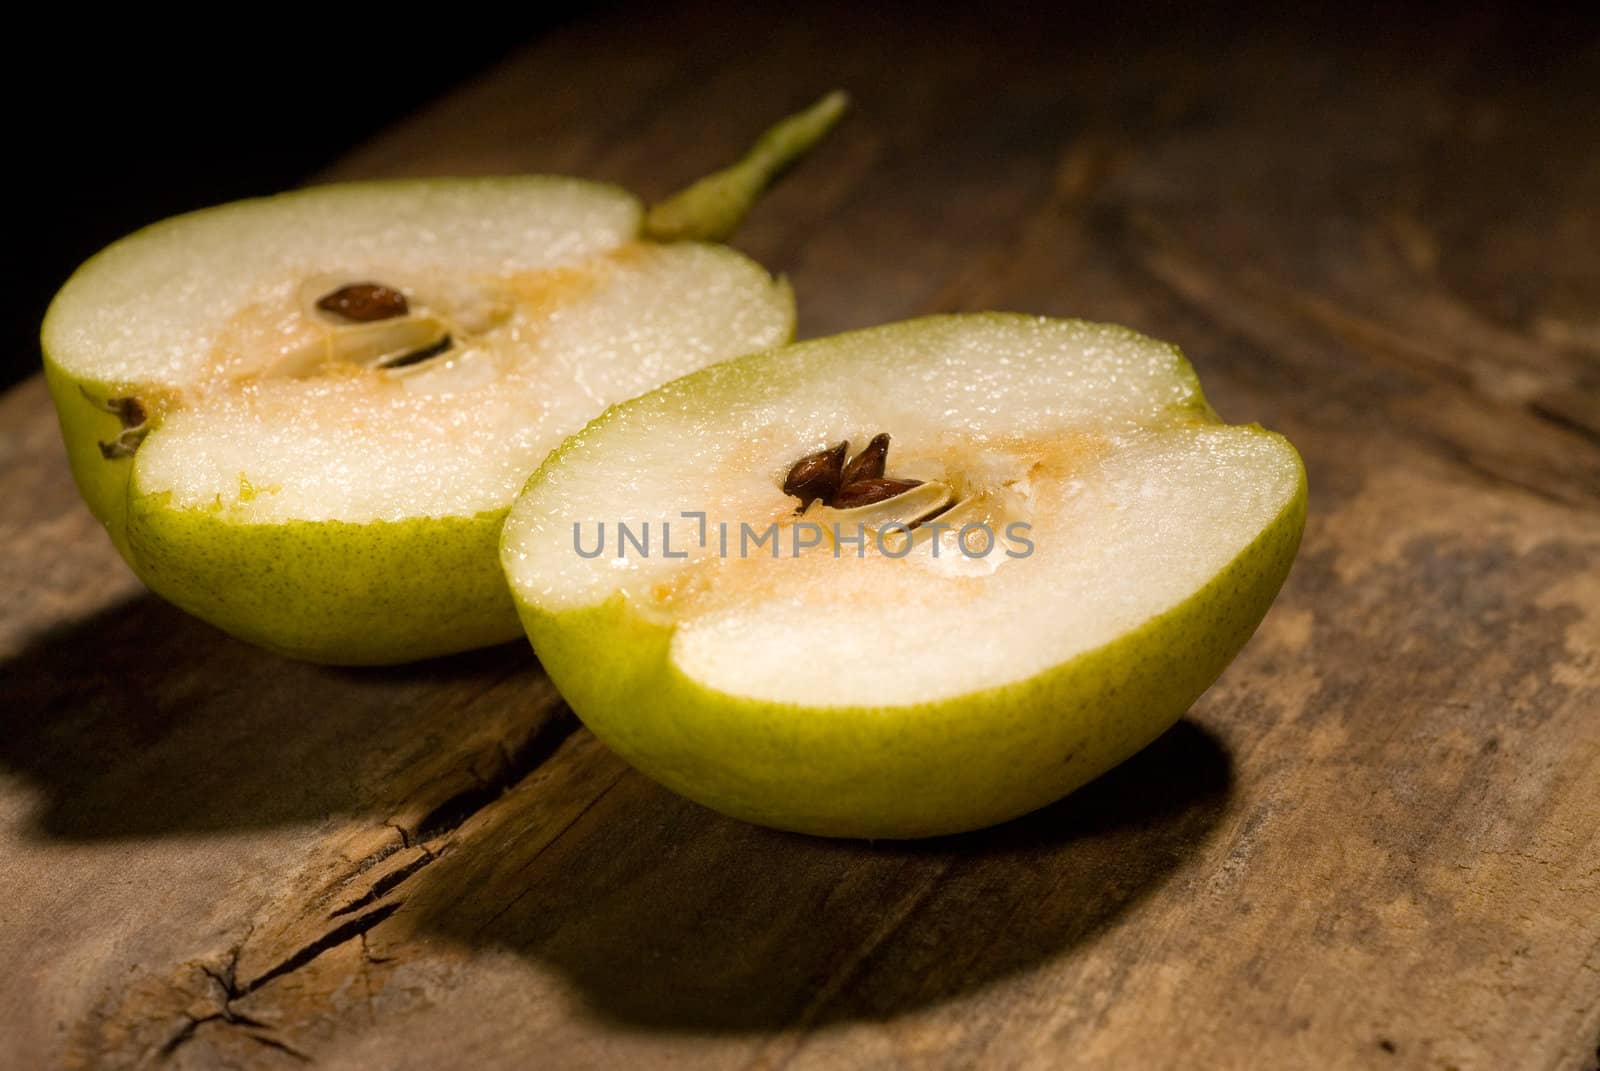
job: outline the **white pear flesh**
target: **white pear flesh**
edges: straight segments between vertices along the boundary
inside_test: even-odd
[[[729,248],[689,242],[664,245],[640,239],[642,206],[622,190],[574,179],[533,176],[364,183],[323,187],[208,209],[156,224],[108,248],[81,267],[54,300],[43,328],[46,371],[79,487],[132,567],[159,595],[243,638],[301,658],[338,663],[394,663],[509,640],[520,630],[494,554],[501,520],[517,490],[550,449],[608,406],[703,365],[786,341],[793,329],[793,301],[786,285]],[[346,324],[315,309],[316,296],[358,281],[382,283],[407,295],[409,315],[372,323]],[[148,421],[124,456],[103,456],[129,428],[108,407],[133,397]],[[388,367],[389,358],[449,336],[450,348],[422,363]]]
[[[702,370],[607,412],[550,457],[511,507],[501,553],[528,634],[561,694],[599,737],[643,771],[685,795],[747,821],[818,834],[895,838],[951,833],[998,823],[1052,802],[1136,752],[1170,726],[1217,677],[1254,631],[1288,573],[1304,523],[1305,479],[1299,456],[1283,437],[1256,427],[1221,424],[1179,350],[1120,327],[999,314],[929,318],[798,344]],[[943,519],[984,520],[1001,541],[989,556],[964,556],[946,533],[937,559],[924,540],[901,558],[843,544],[772,556],[766,546],[741,559],[738,531],[829,516],[815,505],[801,518],[780,485],[796,460],[846,437],[857,450],[879,431],[891,434],[887,474],[950,486],[958,503]],[[655,528],[652,555],[618,551],[614,525]],[[614,534],[599,558],[579,556],[574,535],[591,552],[600,521]],[[1011,523],[1022,522],[1032,553],[1004,538]],[[703,547],[687,512],[705,512],[708,539]],[[661,554],[661,523],[671,526],[674,559]],[[725,558],[717,535],[725,523],[733,535]]]

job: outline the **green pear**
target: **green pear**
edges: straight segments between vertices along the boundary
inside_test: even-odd
[[[775,175],[801,155],[840,117],[845,98],[833,94],[769,132],[743,161],[646,212],[636,197],[605,184],[548,176],[392,181],[325,186],[203,210],[155,224],[110,246],[83,265],[56,295],[41,330],[46,374],[78,487],[130,566],[157,594],[239,637],[302,659],[347,664],[400,662],[510,640],[521,632],[496,559],[499,528],[514,494],[549,450],[608,406],[699,367],[788,340],[795,320],[790,289],[747,258],[720,244]]]
[[[677,792],[739,819],[812,834],[908,839],[968,830],[1010,819],[1058,799],[1138,751],[1172,725],[1245,645],[1286,577],[1303,529],[1307,485],[1298,453],[1277,433],[1220,422],[1180,350],[1121,327],[1002,314],[926,318],[783,347],[698,371],[606,412],[548,458],[514,502],[502,535],[502,560],[527,633],[560,694],[598,737],[636,767]]]

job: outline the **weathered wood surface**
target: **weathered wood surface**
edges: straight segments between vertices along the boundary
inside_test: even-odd
[[[1047,812],[987,833],[910,846],[833,843],[753,829],[681,801],[629,771],[571,722],[528,651],[512,647],[394,671],[340,671],[293,664],[233,642],[139,590],[74,496],[39,381],[0,399],[0,675],[0,1044],[7,1066],[692,1067],[1584,1067],[1600,1042],[1600,413],[1600,52],[1586,30],[1487,7],[1377,25],[1343,18],[1297,26],[963,23],[807,8],[804,19],[624,9],[565,29],[348,158],[336,176],[545,170],[612,179],[654,196],[734,153],[761,123],[836,83],[854,89],[859,110],[805,169],[761,206],[739,243],[796,284],[807,335],[937,310],[1005,307],[1123,321],[1186,346],[1222,413],[1283,429],[1305,452],[1314,490],[1305,548],[1287,589],[1251,646],[1175,731],[1122,769]]]

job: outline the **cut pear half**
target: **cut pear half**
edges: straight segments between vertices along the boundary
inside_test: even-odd
[[[782,342],[791,336],[795,310],[788,286],[733,250],[693,240],[730,231],[767,183],[827,131],[844,107],[843,95],[833,94],[769,133],[707,193],[700,185],[664,203],[670,234],[648,223],[643,206],[624,190],[572,178],[528,177],[379,182],[322,187],[204,210],[159,223],[115,244],[84,264],[54,299],[43,328],[46,371],[78,485],[127,561],[154,591],[236,635],[297,657],[344,664],[404,661],[513,639],[520,631],[495,553],[500,523],[515,493],[549,450],[606,407],[704,365]]]
[[[605,413],[549,458],[514,503],[502,537],[502,559],[526,629],[555,685],[597,736],[646,773],[683,794],[739,818],[798,831],[862,837],[916,837],[973,829],[1020,815],[1059,798],[1142,748],[1178,719],[1248,640],[1287,575],[1302,530],[1306,487],[1300,458],[1284,438],[1259,427],[1221,424],[1179,350],[1121,327],[1001,314],[929,318],[793,345],[701,370]],[[881,432],[890,435],[883,498],[851,509],[783,492],[793,467],[844,439],[857,452]]]

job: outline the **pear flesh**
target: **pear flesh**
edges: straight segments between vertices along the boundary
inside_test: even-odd
[[[791,335],[794,304],[786,286],[731,249],[689,241],[664,246],[642,237],[643,207],[624,191],[572,178],[518,177],[334,185],[209,209],[157,224],[114,245],[84,265],[56,297],[43,328],[46,370],[80,490],[134,570],[157,593],[238,636],[294,656],[340,664],[398,662],[512,639],[519,628],[495,560],[499,524],[515,492],[551,448],[609,405],[711,362],[777,344]],[[359,286],[392,293],[366,308],[334,297]]]
[[[1217,677],[1255,629],[1287,575],[1303,526],[1306,482],[1298,454],[1279,434],[1220,422],[1179,350],[1121,327],[994,314],[923,319],[795,345],[701,370],[606,413],[550,457],[511,507],[501,554],[527,632],[561,694],[599,737],[649,775],[693,799],[740,818],[802,832],[861,837],[920,837],[987,826],[1048,804],[1123,760],[1167,729]],[[783,493],[794,464],[845,439],[856,452],[887,431],[887,474],[909,488],[849,510]],[[739,536],[776,525],[778,552]],[[654,527],[653,554],[639,554],[636,534]],[[592,557],[601,523],[613,537]],[[615,539],[619,523],[636,536],[632,544]]]

